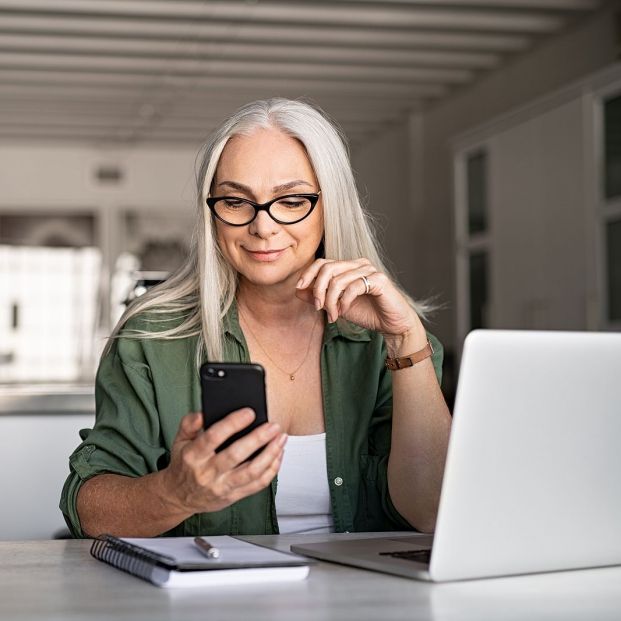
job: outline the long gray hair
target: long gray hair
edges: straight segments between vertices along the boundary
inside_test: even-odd
[[[344,137],[322,111],[303,101],[274,98],[250,103],[242,107],[216,130],[205,145],[201,163],[197,173],[197,196],[198,219],[188,258],[184,265],[167,280],[137,299],[126,311],[113,331],[113,339],[130,318],[148,311],[151,318],[161,317],[163,323],[172,316],[183,318],[172,327],[154,330],[136,330],[127,335],[142,338],[175,339],[198,335],[197,364],[206,354],[209,360],[222,360],[224,348],[223,320],[236,295],[238,275],[221,254],[216,239],[215,224],[205,204],[222,151],[230,138],[236,135],[247,135],[259,128],[276,128],[300,141],[305,148],[322,192],[324,223],[324,257],[335,260],[348,260],[365,257],[379,270],[386,272],[368,216],[360,203]],[[418,315],[424,316],[428,308],[427,304],[413,301],[407,296]]]

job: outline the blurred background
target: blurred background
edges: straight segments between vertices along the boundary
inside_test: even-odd
[[[185,258],[195,209],[195,161],[206,136],[222,119],[248,100],[276,96],[303,97],[319,105],[341,126],[348,139],[359,188],[379,230],[390,265],[405,288],[416,298],[433,298],[442,306],[428,326],[446,345],[444,392],[452,405],[462,343],[467,332],[476,327],[585,330],[618,330],[621,324],[621,3],[596,0],[394,0],[270,1],[144,0],[0,0],[0,452],[5,468],[0,480],[0,538],[48,537],[63,525],[56,506],[70,451],[78,444],[77,428],[91,426],[94,417],[93,378],[104,341],[128,301],[162,279]]]

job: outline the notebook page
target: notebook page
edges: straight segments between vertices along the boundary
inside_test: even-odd
[[[304,557],[285,553],[256,545],[227,536],[210,536],[205,538],[210,544],[220,550],[220,558],[211,560],[201,553],[191,537],[151,538],[122,538],[127,542],[157,553],[173,558],[179,566],[189,567],[196,566],[204,567],[208,566],[216,569],[219,565],[223,568],[232,565],[247,567],[256,567],[285,564],[293,565],[311,562]]]

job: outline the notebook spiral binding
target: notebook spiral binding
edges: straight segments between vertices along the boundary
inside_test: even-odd
[[[93,541],[90,552],[93,557],[125,572],[154,583],[154,574],[162,568],[169,570],[175,567],[174,559],[143,549],[111,535],[102,535]]]

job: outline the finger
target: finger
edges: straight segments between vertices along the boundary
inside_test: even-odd
[[[268,487],[277,475],[281,463],[281,459],[274,461],[270,467],[263,472],[260,476],[249,483],[236,488],[229,497],[231,503],[235,502],[241,499],[255,494]]]
[[[236,493],[244,496],[252,495],[269,486],[277,475],[282,463],[282,456],[280,456],[270,464],[270,466],[264,470],[261,474],[249,483],[236,489]]]
[[[303,271],[296,285],[297,290],[304,289],[308,288],[316,277],[318,273],[322,266],[333,261],[326,259],[316,259],[310,266]]]
[[[279,434],[256,458],[239,466],[229,477],[229,483],[234,490],[234,494],[246,494],[250,491],[254,493],[270,484],[279,471],[284,454],[283,449],[287,439],[286,434]]]
[[[341,306],[339,303],[346,290],[355,291],[360,295],[366,294],[366,287],[361,276],[369,276],[377,272],[372,265],[368,264],[336,275],[331,279],[325,296],[324,307],[329,317],[329,321],[334,322],[338,317]]]
[[[286,434],[280,434],[270,442],[261,453],[260,457],[242,464],[233,470],[220,476],[221,484],[226,491],[226,499],[229,504],[259,491],[269,485],[276,475],[282,462],[283,454],[283,448],[286,438]]]
[[[252,423],[255,418],[255,414],[253,410],[249,408],[243,408],[233,412],[210,426],[197,440],[197,448],[208,453],[213,452],[226,440]]]
[[[296,296],[303,301],[313,306],[314,306],[314,297],[312,289],[307,288],[305,289],[296,289]]]
[[[184,416],[181,420],[174,442],[185,442],[194,440],[200,433],[203,427],[203,417],[201,412],[196,413],[190,413]]]
[[[371,294],[375,280],[374,280],[380,272],[375,271],[367,274],[362,274],[350,282],[343,292],[338,302],[339,315],[345,315],[349,310],[353,302],[359,297],[367,294],[367,288],[362,276],[364,275],[367,279],[369,283],[369,294]]]
[[[240,486],[245,485],[260,477],[264,471],[272,466],[274,461],[282,459],[284,449],[287,439],[287,434],[280,433],[268,443],[262,451],[254,458],[240,465],[232,474],[232,479],[236,486]]]
[[[275,423],[265,423],[250,433],[239,439],[219,453],[213,464],[219,472],[224,472],[232,470],[249,458],[253,453],[273,440],[280,432],[280,426]]]
[[[325,297],[331,281],[336,275],[350,270],[357,269],[365,265],[370,265],[367,259],[359,259],[352,261],[336,261],[323,265],[320,269],[314,281],[313,290],[315,301],[315,306],[317,310],[325,307]]]

